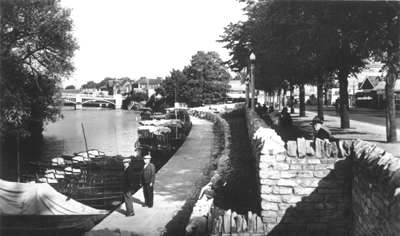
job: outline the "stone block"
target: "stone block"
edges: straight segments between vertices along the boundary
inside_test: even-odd
[[[299,186],[304,187],[318,187],[318,182],[319,184],[320,179],[312,178],[305,178],[299,179],[301,178],[297,179],[296,178],[296,182],[297,182]]]
[[[321,164],[321,160],[319,159],[313,158],[309,158],[307,159],[306,159],[308,164]]]
[[[260,183],[263,185],[276,185],[278,180],[272,179],[262,179],[264,178],[260,179]]]
[[[257,216],[256,221],[257,225],[256,228],[256,232],[259,233],[263,233],[264,231],[264,223],[262,221],[261,217]]]
[[[313,147],[312,146],[313,141],[311,140],[306,140],[306,153],[308,156],[312,156],[315,155],[315,152]]]
[[[261,212],[262,216],[262,217],[275,218],[276,220],[277,216],[278,216],[276,211],[268,210],[264,210]]]
[[[287,144],[287,155],[291,157],[297,157],[297,143],[294,141],[288,141]]]
[[[324,150],[323,157],[326,158],[330,158],[331,156],[332,148],[331,150],[331,145],[330,141],[326,139],[325,141],[324,139]]]
[[[324,141],[318,138],[316,138],[315,143],[315,155],[317,158],[321,158],[323,156],[324,150]]]
[[[275,155],[275,160],[279,162],[284,162],[286,159],[286,155],[283,153],[279,153]]]
[[[262,185],[261,188],[261,193],[266,194],[272,193],[272,187],[267,185]]]
[[[275,170],[289,170],[289,164],[283,163],[275,163],[273,167]]]
[[[338,158],[339,150],[336,142],[332,141],[331,144],[331,157],[334,158]]]
[[[292,194],[293,192],[293,188],[291,187],[287,187],[275,186],[272,188],[272,192],[275,194]]]
[[[312,177],[314,176],[313,171],[309,170],[300,170],[302,171],[297,171],[297,177],[302,177],[300,178],[307,177]]]
[[[333,170],[335,168],[335,164],[331,163],[329,164],[323,164],[315,165],[314,168],[316,170]]]
[[[323,178],[327,176],[331,171],[332,170],[317,170],[319,171],[314,171],[313,173],[314,177],[321,178]]]
[[[280,173],[280,177],[283,178],[293,178],[297,176],[297,171],[295,170],[289,170],[287,171],[283,171]]]
[[[315,188],[307,187],[295,187],[294,189],[294,193],[298,195],[310,195],[313,191],[314,193]]]
[[[264,223],[269,224],[278,222],[277,221],[277,217],[270,217],[264,216],[262,213],[262,218]]]
[[[262,200],[261,205],[262,210],[272,210],[276,211],[280,208],[278,208],[278,203],[263,201]]]
[[[302,170],[302,165],[300,164],[290,164],[289,169],[292,170]]]
[[[261,170],[259,174],[260,174],[260,178],[265,179],[280,179],[280,172],[275,170]]]
[[[282,201],[285,203],[296,203],[301,201],[302,199],[302,197],[301,196],[285,195],[286,196],[282,196]]]
[[[261,199],[269,202],[278,202],[278,203],[282,201],[281,197],[280,195],[268,194],[261,194]]]
[[[226,212],[225,210],[225,213],[223,217],[223,232],[228,233],[232,232],[231,231],[231,210],[227,210]]]
[[[293,207],[297,204],[295,203],[279,203],[278,205],[280,210],[285,210],[289,208],[289,207]]]
[[[287,179],[280,179],[279,181],[278,179],[277,185],[280,186],[286,186],[290,187],[297,186],[297,184],[295,180]]]
[[[297,148],[298,148],[297,150],[299,158],[302,158],[306,156],[306,140],[303,138],[297,138]]]

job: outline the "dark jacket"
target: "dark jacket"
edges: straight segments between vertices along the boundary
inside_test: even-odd
[[[141,174],[139,173],[142,173],[138,171],[132,166],[134,165],[129,165],[129,167],[128,168],[124,170],[123,177],[123,190],[126,191],[133,190],[137,189],[140,183]]]
[[[332,140],[333,138],[333,137],[330,132],[329,129],[323,126],[318,130],[318,131],[315,136],[315,139],[318,138],[322,140],[327,139]]]
[[[144,184],[150,184],[150,183],[154,184],[155,178],[155,166],[151,163],[149,163],[143,170],[141,183]]]

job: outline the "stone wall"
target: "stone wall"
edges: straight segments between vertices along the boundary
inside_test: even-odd
[[[253,137],[254,151],[259,161],[259,174],[261,201],[261,215],[269,235],[349,235],[351,228],[351,162],[349,158],[341,158],[335,143],[319,140],[316,151],[310,146],[311,140],[298,139],[285,144],[275,131],[267,126],[254,112],[249,111],[247,115],[248,119],[249,135]]]
[[[374,235],[391,236],[400,235],[400,160],[387,153],[383,150],[367,142],[361,141],[354,141],[352,144],[352,150],[351,155],[353,159],[353,171],[352,206],[354,218],[353,223],[353,235],[357,236],[368,235]]]
[[[353,235],[357,236],[372,235],[400,235],[400,159],[395,157],[372,144],[361,140],[349,140],[332,143],[317,139],[314,149],[309,145],[311,141],[300,139],[284,144],[278,135],[271,129],[253,112],[247,111],[247,119],[249,131],[249,135],[252,139],[253,151],[259,161],[260,188],[262,215],[263,222],[266,226],[268,235]]]

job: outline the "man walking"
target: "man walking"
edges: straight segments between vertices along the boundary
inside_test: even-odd
[[[127,217],[135,215],[133,205],[133,199],[132,195],[137,187],[139,183],[140,179],[139,180],[138,175],[135,171],[134,168],[130,163],[131,159],[124,159],[123,162],[124,167],[123,182],[123,195],[126,208],[126,215]]]
[[[155,167],[151,162],[150,164],[151,157],[149,154],[145,156],[144,157],[144,167],[142,175],[142,179],[141,183],[143,184],[143,190],[145,201],[145,205],[150,208],[153,206],[153,196],[155,177]]]

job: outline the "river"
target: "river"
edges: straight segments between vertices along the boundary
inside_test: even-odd
[[[84,107],[83,110],[76,110],[72,107],[62,107],[62,114],[64,118],[52,123],[47,124],[43,133],[43,142],[39,145],[34,147],[26,146],[21,146],[22,151],[21,156],[21,165],[24,165],[26,160],[34,160],[45,161],[63,154],[71,154],[85,150],[85,144],[81,124],[83,124],[85,130],[88,147],[90,149],[97,149],[106,153],[106,155],[115,155],[130,156],[134,150],[134,144],[137,139],[137,131],[139,114],[132,111],[107,109],[101,108],[90,108]],[[9,179],[16,179],[16,153],[6,151],[1,153],[6,157],[1,164],[0,176]]]
[[[137,139],[137,132],[138,122],[137,120],[138,114],[134,112],[125,110],[117,110],[93,108],[85,108],[82,110],[75,110],[69,107],[65,107],[61,110],[64,118],[54,123],[50,123],[46,126],[43,134],[44,138],[43,151],[44,158],[49,157],[53,157],[64,153],[69,154],[85,150],[85,144],[81,124],[83,124],[89,149],[98,149],[106,153],[106,155],[118,155],[127,156],[131,155],[134,150],[134,144]]]

